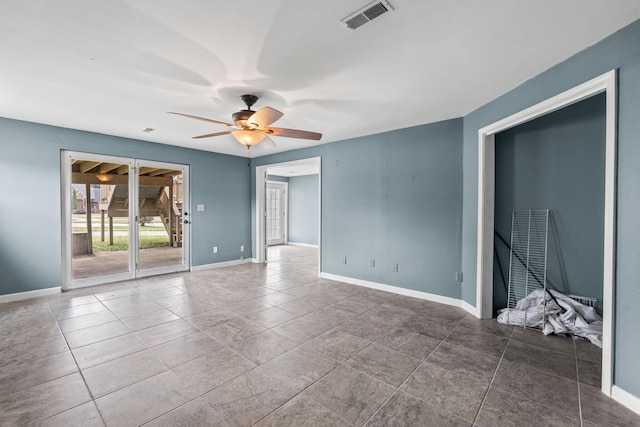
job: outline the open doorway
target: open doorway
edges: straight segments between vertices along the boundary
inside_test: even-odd
[[[522,265],[517,258],[511,256],[513,216],[516,211],[516,229],[521,215],[529,211],[548,210],[545,251],[540,252],[545,285],[550,289],[568,295],[581,302],[587,302],[601,312],[602,302],[604,215],[605,95],[599,94],[497,134],[495,144],[495,182],[494,225],[495,226],[493,312],[507,307],[507,296],[512,267],[516,272]],[[532,276],[532,291],[538,284]]]
[[[256,220],[256,262],[282,260],[284,256],[292,259],[304,259],[308,261],[312,257],[316,272],[320,272],[320,241],[321,227],[320,214],[321,198],[320,157],[296,161],[256,167],[256,205],[258,214]]]
[[[189,269],[188,205],[188,166],[71,152],[62,152],[63,174],[62,194],[63,212],[63,289],[87,286],[127,279],[185,270]]]
[[[616,139],[616,70],[607,73],[533,106],[487,126],[479,130],[478,162],[478,213],[476,305],[476,317],[487,318],[492,316],[493,311],[494,213],[495,187],[495,144],[496,134],[599,94],[604,93],[606,106],[605,131],[604,214],[604,226],[602,267],[603,273],[602,285],[603,291],[603,298],[602,374],[601,391],[611,397],[613,381],[613,344],[615,243]]]

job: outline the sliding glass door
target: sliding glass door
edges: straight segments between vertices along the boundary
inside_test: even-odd
[[[169,272],[187,270],[189,266],[187,209],[188,205],[188,166],[71,152],[62,152],[63,175],[62,179],[63,229],[63,288],[67,289]]]

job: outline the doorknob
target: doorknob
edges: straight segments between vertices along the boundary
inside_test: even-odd
[[[188,220],[184,220],[184,224],[189,224],[189,221]]]

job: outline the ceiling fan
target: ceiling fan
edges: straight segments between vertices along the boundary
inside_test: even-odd
[[[249,148],[265,140],[267,146],[275,147],[275,143],[267,135],[304,139],[319,140],[323,137],[321,133],[292,129],[273,127],[269,126],[282,117],[283,113],[270,107],[264,107],[256,111],[250,109],[258,100],[258,96],[246,94],[241,96],[242,101],[246,104],[247,108],[239,111],[232,114],[233,124],[221,121],[175,112],[169,112],[169,114],[174,114],[212,123],[224,125],[234,129],[231,130],[207,134],[193,137],[195,139],[199,139],[231,134],[242,144]]]

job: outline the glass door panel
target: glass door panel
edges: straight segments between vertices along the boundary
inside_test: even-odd
[[[284,184],[270,182],[267,184],[266,195],[266,221],[267,243],[269,245],[284,244]]]
[[[146,275],[170,271],[185,270],[187,266],[184,248],[185,248],[185,220],[189,214],[183,210],[184,194],[184,176],[183,169],[173,165],[150,162],[138,162],[136,166],[138,177],[138,270]]]
[[[71,224],[69,228],[71,236],[71,279],[75,280],[126,273],[130,272],[129,258],[129,178],[128,173],[129,165],[124,163],[113,163],[94,158],[72,158],[70,162],[71,172],[70,198]]]

